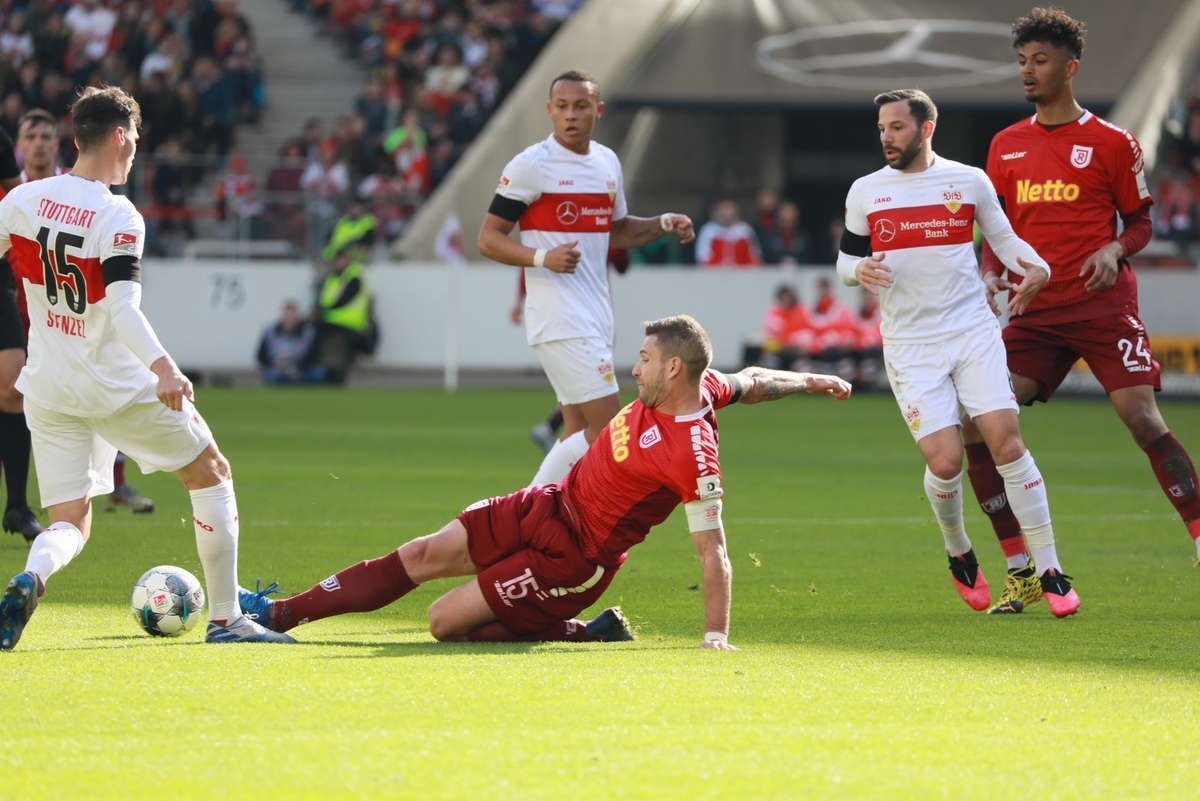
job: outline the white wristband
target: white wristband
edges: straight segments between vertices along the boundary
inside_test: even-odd
[[[660,225],[663,231],[668,233],[672,231],[674,226],[673,223],[673,214],[668,212],[662,214],[660,217]]]
[[[544,262],[546,254],[546,250],[542,249],[536,249],[533,260],[533,267],[544,267]]]
[[[728,635],[721,632],[710,631],[705,633],[704,641],[709,642],[720,642],[723,644],[728,644]]]

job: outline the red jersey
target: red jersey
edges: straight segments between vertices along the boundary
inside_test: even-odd
[[[1049,129],[1036,122],[1036,117],[1019,122],[998,133],[991,143],[987,171],[1017,235],[1031,245],[1051,266],[1051,276],[1020,319],[1024,322],[1043,324],[1073,322],[1111,314],[1137,314],[1136,278],[1127,261],[1121,260],[1115,287],[1105,291],[1088,292],[1079,272],[1085,261],[1099,249],[1117,238],[1117,215],[1128,215],[1153,202],[1145,180],[1141,148],[1132,134],[1086,111],[1079,120]]]
[[[702,379],[701,392],[706,406],[694,414],[683,416],[668,415],[634,400],[613,418],[562,482],[562,496],[582,543],[584,556],[595,564],[612,569],[619,567],[622,555],[632,546],[641,542],[652,527],[664,521],[680,503],[715,500],[723,497],[718,456],[718,435],[715,411],[736,400],[732,384],[724,375],[708,369]],[[712,513],[719,516],[719,506],[715,505]]]

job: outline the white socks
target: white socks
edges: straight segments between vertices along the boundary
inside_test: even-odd
[[[962,477],[961,471],[953,478],[948,480],[938,479],[927,466],[924,479],[925,492],[942,531],[947,551],[951,556],[958,556],[971,550],[971,543],[965,531],[963,520]]]
[[[189,491],[191,496],[198,553],[203,566],[208,599],[210,604],[209,621],[224,620],[231,624],[241,617],[237,596],[237,555],[239,528],[235,494],[232,480],[208,488]]]
[[[1044,481],[1030,453],[1026,452],[1020,459],[1005,465],[997,465],[997,470],[1004,479],[1009,504],[1021,527],[1039,576],[1052,568],[1062,573],[1056,552],[1048,501]]]
[[[45,585],[49,577],[63,568],[80,553],[84,545],[84,539],[80,530],[69,522],[55,522],[37,536],[33,543],[27,558],[26,571],[35,573]]]
[[[569,437],[558,441],[545,457],[530,486],[559,483],[564,479],[571,468],[588,450],[589,444],[586,439],[584,431],[579,431]]]
[[[1029,555],[1026,551],[1006,558],[1008,570],[1020,570],[1028,567],[1029,561]]]

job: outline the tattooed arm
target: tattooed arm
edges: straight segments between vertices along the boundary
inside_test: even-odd
[[[642,218],[629,216],[613,221],[610,232],[610,247],[621,249],[630,249],[639,247],[659,239],[667,233],[675,233],[683,244],[696,238],[691,218],[681,214],[669,214],[671,229],[664,229],[662,217]]]
[[[753,366],[727,377],[733,384],[738,403],[749,404],[775,400],[798,393],[827,394],[840,401],[849,398],[851,393],[851,384],[835,376],[774,370]]]

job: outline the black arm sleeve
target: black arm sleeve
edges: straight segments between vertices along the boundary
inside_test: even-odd
[[[20,176],[21,170],[16,161],[14,144],[8,133],[0,125],[0,180],[10,179]]]
[[[520,201],[498,195],[495,195],[487,213],[495,215],[511,222],[516,223],[527,207],[527,204]]]
[[[863,257],[871,256],[871,245],[869,236],[859,235],[847,230],[843,232],[839,248],[840,251],[850,256]]]
[[[116,256],[102,262],[102,273],[105,285],[107,286],[118,281],[131,281],[141,283],[141,273],[140,260],[134,256]]]

